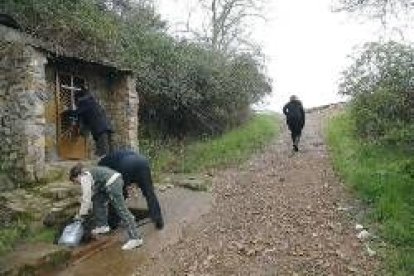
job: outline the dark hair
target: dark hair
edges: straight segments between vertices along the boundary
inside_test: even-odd
[[[81,84],[79,85],[80,91],[81,91],[85,93],[89,92],[89,88],[87,84]]]
[[[75,166],[70,169],[69,175],[69,179],[72,181],[78,176],[82,173],[84,167],[83,167],[82,163],[79,163],[75,165]]]
[[[79,87],[80,90],[76,91],[75,94],[75,102],[78,102],[79,100],[79,98],[83,97],[89,94],[89,90],[87,85],[85,85],[81,84]]]

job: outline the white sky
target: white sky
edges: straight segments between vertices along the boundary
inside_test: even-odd
[[[379,27],[368,23],[360,24],[345,14],[332,13],[330,10],[331,0],[319,0],[315,1],[305,0],[269,0],[269,7],[267,11],[267,21],[255,27],[254,39],[262,45],[266,60],[268,74],[273,80],[273,95],[267,98],[261,107],[272,110],[279,111],[290,95],[295,94],[302,100],[305,107],[311,107],[345,100],[337,95],[337,84],[340,73],[350,61],[346,57],[351,54],[354,46],[370,41],[377,40]],[[158,0],[158,8],[163,18],[170,22],[173,31],[177,25],[175,24],[187,21],[189,9],[193,9],[192,18],[192,25],[201,24],[201,16],[193,4],[195,0]]]

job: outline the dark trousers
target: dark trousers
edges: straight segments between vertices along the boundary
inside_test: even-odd
[[[149,213],[150,218],[156,223],[162,223],[163,225],[163,220],[160,205],[157,197],[154,190],[151,173],[149,167],[146,167],[141,170],[141,173],[137,174],[135,179],[133,181],[140,189],[147,202]]]
[[[303,127],[298,120],[288,120],[287,122],[289,130],[291,131],[291,136],[292,142],[294,146],[298,147]]]
[[[125,156],[120,160],[118,160],[117,168],[113,168],[122,174],[125,183],[124,190],[124,196],[127,197],[127,188],[134,183],[139,187],[142,193],[146,200],[149,212],[149,216],[158,228],[162,228],[164,224],[161,208],[157,197],[155,193],[149,164],[147,160],[134,154]],[[111,214],[111,218],[109,219],[110,227],[118,222]],[[110,162],[101,162],[100,166],[101,165],[106,166],[112,168]]]
[[[291,134],[291,138],[293,143],[293,145],[298,146],[300,141],[301,133],[301,131],[295,131],[293,132],[292,130]]]
[[[98,156],[103,156],[109,154],[111,151],[112,153],[112,146],[111,133],[107,131],[100,134],[95,137],[94,137],[96,148],[95,154]]]

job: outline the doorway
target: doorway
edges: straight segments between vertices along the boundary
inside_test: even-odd
[[[56,93],[57,125],[57,145],[59,158],[63,160],[79,160],[86,159],[88,156],[87,139],[83,136],[76,134],[72,131],[73,126],[73,122],[63,115],[72,110],[76,110],[75,97],[75,92],[79,90],[82,85],[85,85],[85,79],[74,74],[57,72],[56,77]]]

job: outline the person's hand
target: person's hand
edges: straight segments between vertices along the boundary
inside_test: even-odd
[[[82,222],[84,221],[84,219],[80,214],[76,214],[73,219],[73,221],[77,221]]]
[[[135,193],[134,187],[132,185],[128,187],[127,188],[128,198],[133,197]]]

